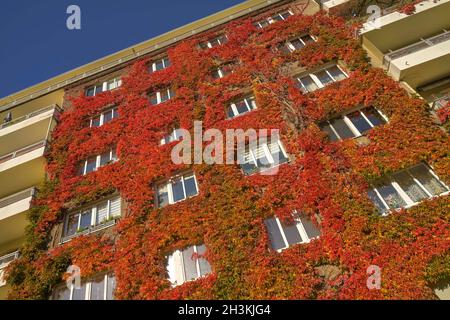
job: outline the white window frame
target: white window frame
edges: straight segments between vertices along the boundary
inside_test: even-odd
[[[195,173],[187,173],[189,174],[180,175],[172,177],[165,183],[161,184],[157,186],[157,198],[159,194],[159,190],[164,186],[167,190],[168,198],[169,202],[168,205],[170,205],[184,201],[190,198],[192,198],[198,195],[199,193],[199,188]],[[173,181],[181,178],[184,198],[180,200],[176,201],[174,201],[172,185]],[[189,178],[193,176],[197,192],[196,194],[188,197],[187,198],[185,184],[185,179]],[[159,201],[158,201],[157,205],[160,209],[161,207]]]
[[[119,200],[120,204],[120,216],[122,216],[122,200],[120,196],[115,196],[105,200],[98,202],[94,205],[86,207],[83,209],[72,212],[66,215],[64,219],[63,234],[63,238],[68,237],[75,236],[79,232],[81,221],[81,214],[87,211],[91,211],[91,217],[90,228],[100,226],[106,223],[105,222],[101,222],[97,224],[97,215],[98,207],[103,204],[107,203],[107,216],[106,221],[112,218],[111,213],[111,203],[115,200]],[[70,217],[78,214],[77,232],[73,235],[69,236],[67,235],[68,223]]]
[[[158,59],[152,62],[151,67],[150,65],[150,70],[153,74],[153,72],[161,71],[169,67],[170,66],[170,61],[168,56],[165,56],[165,57]],[[163,68],[158,70],[156,69],[156,65],[160,62],[162,62]],[[166,60],[169,61],[168,65],[167,63],[166,65]]]
[[[339,141],[345,140],[339,135],[337,131],[333,126],[331,122],[331,120],[341,118],[350,130],[354,135],[353,139],[360,137],[364,134],[362,133],[361,133],[347,116],[348,115],[354,112],[360,112],[361,116],[365,119],[372,129],[376,127],[364,113],[363,111],[370,107],[363,107],[358,109],[348,112],[341,116],[333,118],[330,120],[326,121],[330,128],[337,137],[338,137]],[[387,122],[388,124],[389,120],[386,115],[376,108],[372,106],[372,108],[376,110],[381,117]]]
[[[302,240],[302,241],[295,244],[294,245],[300,244],[306,244],[311,242],[311,240],[319,238],[321,236],[318,236],[310,238],[307,233],[305,228],[300,218],[294,218],[294,222]],[[292,246],[294,246],[293,245],[289,245],[287,238],[282,227],[281,221],[278,217],[274,216],[274,217],[277,223],[277,226],[279,230],[283,240],[285,247],[276,250],[277,252],[281,252],[286,249]]]
[[[154,92],[153,92],[151,96],[155,94],[156,94],[157,103],[153,105],[158,105],[164,102],[166,102],[170,100],[174,97],[175,97],[175,93],[172,94],[172,90],[173,91],[171,88],[167,88],[167,89],[162,90]],[[161,94],[162,92],[166,92],[169,98],[166,100],[162,101],[162,97],[161,99],[162,94]]]
[[[206,46],[206,47],[210,49],[214,47],[216,46],[212,46],[211,42],[217,40],[219,44],[218,46],[220,46],[226,43],[228,40],[228,37],[225,33],[224,35],[220,35],[216,37],[209,39],[203,42]],[[223,42],[221,40],[224,36],[227,40],[227,41]]]
[[[255,150],[249,148],[249,149],[245,151],[245,156],[250,160],[248,163],[252,162],[258,169],[254,173],[250,174],[250,175],[262,172],[266,170],[269,170],[281,165],[285,163],[286,162],[280,163],[280,162],[275,165],[275,161],[270,151],[268,144],[268,142],[266,142],[262,144],[259,144],[255,147],[260,148],[262,148],[264,155],[272,166],[271,166],[267,168],[262,168],[258,167],[257,159],[255,155]],[[289,157],[283,145],[280,140],[281,139],[277,139],[276,142],[281,151],[285,157],[289,160]]]
[[[84,300],[91,300],[91,295],[93,279],[97,277],[93,277],[90,281],[85,282],[86,286],[85,287]],[[104,295],[103,300],[107,300],[108,279],[108,277],[112,274],[105,274],[104,277]],[[73,295],[75,287],[72,283],[70,289],[69,300],[73,302]],[[114,275],[111,276],[115,277]]]
[[[338,64],[334,64],[321,69],[314,72],[305,74],[299,75],[295,77],[298,83],[303,89],[304,92],[307,93],[312,92],[316,90],[321,89],[325,87],[331,83],[327,84],[323,84],[320,80],[316,74],[322,71],[325,71],[332,80],[332,84],[342,80],[336,80],[331,74],[328,70],[329,69],[335,66],[344,74],[347,79],[348,75]],[[304,85],[301,81],[301,78],[307,77],[305,76],[309,76],[314,83],[315,83],[318,88],[312,91],[309,91]]]
[[[112,112],[112,117],[111,121],[114,119],[118,118],[118,107],[116,106],[109,108],[104,111],[101,113],[100,114],[100,121],[98,126],[95,127],[100,127],[104,125],[105,124],[104,122],[105,114],[109,112]],[[95,126],[93,126],[93,121],[95,117],[94,117],[90,119],[90,126],[91,128]]]
[[[163,145],[168,144],[172,142],[181,140],[183,137],[183,135],[179,135],[178,131],[179,129],[178,127],[177,129],[173,129],[173,130],[170,134],[165,136],[165,137],[161,139],[160,144]],[[169,140],[169,142],[166,142],[167,137]]]
[[[115,162],[119,160],[117,155],[116,146],[109,148],[109,162]],[[101,165],[101,158],[102,154],[100,154],[95,156],[96,158],[96,165],[93,171],[91,172],[94,172],[98,170],[98,168],[102,167],[105,165]],[[88,157],[87,159],[83,161],[83,171],[82,175],[86,175],[87,174],[86,170],[87,171],[88,162],[89,158],[93,158],[92,157]],[[113,158],[113,155],[116,154],[116,159]]]
[[[184,250],[176,250],[166,258],[168,260],[166,269],[168,270],[169,281],[170,281],[173,287],[181,285],[187,282],[195,281],[203,277],[206,277],[208,274],[202,276],[201,273],[199,258],[195,260],[196,266],[197,277],[195,279],[187,280],[186,278],[184,261],[183,252],[191,247],[194,249],[194,254],[198,254],[198,250],[197,247],[203,245],[201,244],[199,245],[187,246]],[[171,278],[170,271],[172,271],[174,278]],[[180,283],[177,282],[178,279],[181,279]],[[174,270],[170,270],[170,269],[172,265],[173,269]]]
[[[431,167],[426,164],[420,164],[412,166],[409,168],[395,172],[394,174],[398,173],[407,172],[408,174],[419,187],[428,197],[430,199],[450,194],[450,188],[436,175]],[[369,190],[375,191],[374,192],[380,201],[383,205],[385,210],[380,214],[383,216],[388,216],[391,210],[398,211],[403,208],[406,209],[410,208],[419,204],[423,201],[414,202],[403,189],[399,184],[399,183],[395,181],[393,176],[388,178],[389,184],[384,184],[380,187],[391,185],[397,192],[400,197],[407,205],[395,209],[391,209],[387,203],[383,198],[378,190],[379,187],[373,187]],[[411,174],[409,170],[420,165],[422,165],[426,167],[429,173],[448,190],[437,195],[432,195],[424,186],[420,181]]]
[[[268,22],[269,25],[277,22],[277,20],[274,20],[274,17],[279,16],[283,21],[287,20],[281,15],[284,13],[289,13],[291,17],[292,16],[294,15],[292,10],[290,9],[287,10],[279,12],[276,14],[265,19],[260,20],[254,23],[255,26],[260,29],[264,29],[264,28],[261,23],[264,21]]]
[[[233,113],[233,117],[229,117],[228,119],[233,119],[240,116],[248,113],[257,109],[257,106],[256,101],[254,96],[252,95],[253,96],[248,96],[242,99],[232,103],[230,105],[231,108]],[[238,113],[237,106],[236,108],[236,103],[240,103],[238,102],[243,102],[245,103],[248,110],[248,111],[242,113]],[[250,107],[253,106],[253,108]]]
[[[98,84],[90,86],[85,89],[85,96],[89,89],[94,88],[94,92],[92,96],[92,97],[97,95],[97,88],[100,84],[102,87],[102,92],[111,91],[115,89],[116,89],[122,85],[122,81],[120,77],[117,77],[110,79]],[[114,88],[109,89],[108,86],[108,85],[111,81],[112,82],[115,84]]]
[[[309,34],[305,34],[298,37],[293,38],[285,42],[285,44],[288,49],[291,53],[300,49],[296,49],[294,45],[293,45],[291,41],[295,40],[299,40],[304,46],[307,46],[307,42],[306,44],[301,38],[305,36],[310,36],[315,43],[317,40],[318,39],[314,36]]]

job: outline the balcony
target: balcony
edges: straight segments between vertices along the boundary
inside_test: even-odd
[[[414,89],[422,84],[441,77],[445,76],[449,71],[444,67],[450,65],[450,31],[445,31],[435,36],[423,39],[413,44],[388,53],[383,57],[383,66],[394,79],[398,81],[405,81]]]
[[[0,287],[2,287],[6,285],[6,281],[4,279],[4,271],[7,266],[13,261],[17,259],[19,256],[19,252],[17,251],[3,256],[0,256]]]
[[[40,141],[6,154],[0,155],[0,181],[6,181],[9,183],[0,183],[0,197],[4,197],[11,194],[38,184],[45,178],[45,159],[43,156],[45,152],[47,141],[45,140]]]
[[[8,243],[14,241],[23,237],[25,228],[27,224],[26,213],[30,208],[32,200],[35,194],[35,188],[29,188],[0,199],[0,244]]]
[[[394,79],[405,83],[414,91],[419,87],[445,77],[448,73],[446,66],[450,65],[450,39],[449,35],[450,23],[448,16],[450,9],[450,0],[427,0],[415,5],[415,13],[409,15],[396,11],[388,14],[389,10],[382,16],[364,24],[360,31],[362,45],[367,52],[374,66],[386,68]]]
[[[52,105],[47,107],[36,110],[29,111],[18,108],[11,111],[11,113],[3,113],[2,116],[3,123],[0,124],[0,155],[7,154],[15,150],[32,144],[37,141],[48,139],[51,131],[56,124],[60,114],[60,108],[56,105]],[[6,121],[9,117],[11,121]]]

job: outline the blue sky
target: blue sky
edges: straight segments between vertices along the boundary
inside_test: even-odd
[[[244,0],[128,0],[124,1],[112,0],[26,0],[1,0],[0,5],[0,98],[102,57],[165,32],[239,3]],[[70,4],[77,4],[81,9],[81,30],[69,31],[66,27],[67,14],[66,9]]]

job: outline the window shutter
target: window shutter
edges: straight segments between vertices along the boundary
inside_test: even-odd
[[[97,212],[96,223],[99,224],[100,224],[106,220],[107,220],[108,216],[107,217],[108,211],[108,204],[106,201],[105,203],[101,203],[97,208]]]
[[[110,200],[110,217],[114,217],[114,218],[122,216],[121,215],[121,199],[122,198],[118,197]]]

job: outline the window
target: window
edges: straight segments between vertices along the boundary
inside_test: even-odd
[[[196,179],[194,174],[190,173],[172,178],[171,180],[157,187],[157,203],[158,207],[163,207],[169,204],[173,204],[177,202],[185,200],[190,197],[196,196],[198,193],[198,187]]]
[[[90,127],[99,127],[109,122],[114,119],[119,117],[118,109],[119,108],[116,107],[109,109],[94,117],[90,120]]]
[[[244,152],[238,150],[238,162],[246,175],[252,174],[256,172],[271,168],[288,161],[287,153],[285,151],[280,141],[277,138],[275,141],[271,141],[268,143],[263,143],[255,144],[255,146],[247,146]]]
[[[419,203],[421,200],[448,193],[450,189],[443,183],[429,167],[424,164],[420,164],[413,167],[396,173],[389,177],[382,180],[373,188],[368,191],[368,195],[381,214],[384,215],[391,209],[408,208]]]
[[[255,109],[256,109],[256,102],[253,96],[245,98],[244,99],[230,104],[227,111],[227,115],[229,119],[233,118],[251,111]]]
[[[149,70],[151,73],[154,72],[168,68],[171,64],[169,59],[168,57],[164,57],[164,58],[156,60],[150,65],[150,69]]]
[[[219,79],[224,77],[232,72],[231,69],[231,67],[229,65],[225,65],[213,70],[212,75],[213,79]]]
[[[306,214],[302,214],[297,217],[292,224],[286,224],[276,217],[270,218],[265,220],[265,224],[268,231],[270,241],[272,249],[279,251],[279,252],[293,245],[301,243],[309,243],[311,240],[320,236],[320,231]]]
[[[192,281],[209,274],[212,272],[209,262],[202,256],[206,252],[206,248],[204,244],[191,246],[183,250],[177,250],[170,255],[167,260],[167,269],[169,280],[172,284],[174,286],[180,285],[188,281]]]
[[[82,281],[81,288],[77,288],[72,284],[69,290],[66,285],[62,285],[58,288],[53,291],[52,300],[114,300],[114,292],[116,285],[116,281],[115,276],[111,274],[98,276],[93,278],[88,281]]]
[[[253,24],[257,27],[257,28],[262,29],[266,27],[275,22],[280,21],[286,20],[288,17],[293,15],[292,11],[290,10],[282,12],[281,12],[273,16],[263,20],[259,21]]]
[[[113,162],[117,161],[118,159],[116,152],[116,147],[113,147],[99,155],[90,157],[86,160],[81,162],[78,174],[80,175],[84,175],[97,170],[98,168]]]
[[[156,105],[162,103],[175,97],[175,92],[170,88],[169,88],[159,91],[158,91],[149,95],[150,101],[150,102],[152,105]]]
[[[122,82],[120,78],[114,78],[112,79],[104,82],[87,88],[85,92],[86,97],[87,96],[94,96],[102,92],[103,92],[115,89],[121,86]]]
[[[335,82],[345,79],[347,76],[341,69],[339,66],[335,65],[324,69],[317,72],[302,76],[298,76],[296,79],[298,82],[298,87],[305,93],[311,92],[324,87],[329,84]]]
[[[199,47],[202,49],[214,48],[215,47],[225,44],[228,40],[227,36],[226,35],[222,35],[215,38],[210,39],[206,41],[199,43]]]
[[[166,136],[162,139],[161,140],[161,145],[163,145],[176,141],[181,140],[183,137],[182,131],[179,129],[174,129],[171,134]]]
[[[110,199],[102,201],[96,205],[68,214],[64,219],[63,240],[60,242],[66,242],[75,236],[80,234],[89,233],[100,230],[103,227],[108,227],[115,223],[113,221],[121,216],[121,198],[117,196]]]
[[[330,141],[336,141],[351,138],[358,137],[375,127],[387,123],[387,118],[382,113],[373,107],[368,107],[345,115],[337,118],[335,118],[320,125],[322,131],[326,132],[328,134]]]
[[[298,50],[304,47],[309,43],[316,41],[312,36],[308,34],[297,38],[292,39],[283,44],[280,49],[284,52],[286,53],[290,53],[296,50]]]

